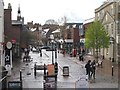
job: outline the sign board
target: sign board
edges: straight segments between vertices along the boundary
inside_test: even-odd
[[[13,88],[17,88],[17,90],[21,90],[22,88],[22,82],[20,81],[9,81],[8,83],[8,87],[9,89]]]
[[[47,69],[48,71],[48,75],[55,75],[55,71],[54,66],[53,64],[48,64]]]
[[[63,69],[63,76],[67,76],[65,75],[69,76],[69,66],[64,66]]]
[[[6,47],[8,48],[6,49],[11,49],[12,47],[12,43],[11,42],[7,42]]]
[[[55,82],[56,78],[55,80],[55,75],[51,75],[53,76],[47,76],[46,79],[46,84],[45,82],[46,86],[47,89],[51,88],[55,88],[55,84],[57,84]]]
[[[5,65],[10,65],[10,51],[11,50],[7,49],[5,51]]]

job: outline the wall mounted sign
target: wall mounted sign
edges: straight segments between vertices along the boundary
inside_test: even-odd
[[[12,47],[12,43],[11,42],[7,42],[6,47],[8,48],[6,49],[11,49]]]

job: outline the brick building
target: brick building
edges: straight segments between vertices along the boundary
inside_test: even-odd
[[[37,23],[33,24],[33,21],[29,22],[27,22],[27,25],[26,25],[28,29],[32,32],[35,37],[33,43],[30,44],[37,45],[42,45],[42,28],[41,24]]]
[[[84,34],[83,31],[83,23],[67,23],[65,24],[66,28],[64,32],[64,46],[67,50],[68,51],[72,52],[70,51],[74,48],[79,49],[80,47],[80,37]]]
[[[11,15],[12,11],[12,7],[10,3],[9,2],[8,7],[7,9],[4,9],[4,29],[5,39],[4,37],[5,41],[5,45],[8,41],[11,42],[12,42],[13,46],[12,50],[13,54],[13,61],[15,57],[20,58],[21,56],[21,42],[22,44],[21,37],[21,32],[22,32],[24,28],[23,29],[24,23],[22,22],[24,22],[23,18],[21,16],[20,8],[18,8],[18,13],[17,20],[12,20]]]

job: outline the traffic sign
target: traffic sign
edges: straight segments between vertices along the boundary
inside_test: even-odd
[[[13,48],[12,47],[12,43],[11,42],[7,42],[6,47],[9,49]]]

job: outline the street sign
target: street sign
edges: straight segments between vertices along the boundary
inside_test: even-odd
[[[64,66],[63,69],[63,76],[69,76],[69,66]]]
[[[21,81],[9,81],[8,84],[8,90],[14,88],[12,89],[22,90],[22,85]]]
[[[54,66],[53,64],[48,64],[47,69],[48,71],[48,75],[55,75],[55,71]]]
[[[56,79],[55,75],[50,75],[52,76],[47,76],[46,78],[45,87],[48,89],[52,88],[56,88],[56,84],[55,86],[56,82],[56,81],[55,77]]]
[[[7,49],[5,51],[5,65],[10,65],[10,51],[11,50]]]
[[[6,47],[8,48],[6,49],[11,49],[12,47],[12,43],[11,42],[7,42]]]

